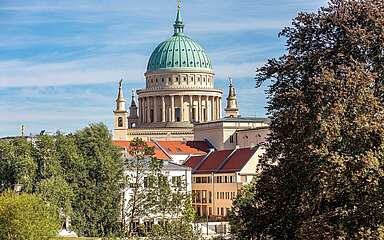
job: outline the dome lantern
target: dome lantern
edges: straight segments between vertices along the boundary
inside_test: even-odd
[[[172,70],[185,69],[208,73],[213,73],[212,66],[210,58],[204,49],[195,41],[184,34],[184,23],[181,16],[181,10],[180,1],[178,1],[178,5],[176,19],[174,25],[174,34],[168,39],[158,45],[152,53],[148,62],[147,69],[147,73],[155,72],[165,70]]]
[[[181,15],[181,11],[180,0],[178,0],[178,7],[176,19],[174,25],[174,35],[176,35],[183,34],[184,26],[184,25]]]

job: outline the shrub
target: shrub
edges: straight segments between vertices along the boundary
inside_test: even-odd
[[[0,239],[5,240],[13,240],[17,239],[21,240],[47,240],[56,235],[60,227],[57,213],[40,198],[34,195],[28,194],[23,194],[19,195],[9,192],[7,192],[0,195]]]

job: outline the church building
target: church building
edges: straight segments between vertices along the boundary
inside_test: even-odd
[[[226,233],[228,224],[225,220],[234,199],[244,185],[249,184],[257,173],[257,165],[265,150],[263,145],[267,140],[269,133],[269,119],[263,118],[241,117],[235,87],[230,77],[225,99],[227,104],[222,105],[223,91],[214,87],[214,73],[211,60],[206,51],[198,43],[187,36],[184,32],[184,26],[179,3],[177,12],[173,35],[167,40],[159,44],[150,56],[144,76],[146,80],[145,88],[132,92],[132,97],[129,109],[126,109],[126,101],[123,95],[123,81],[119,80],[118,96],[116,100],[116,108],[114,112],[114,144],[122,148],[126,155],[132,139],[138,137],[143,139],[149,146],[154,147],[156,157],[168,163],[169,179],[176,177],[186,178],[188,188],[187,192],[192,194],[192,204],[198,215],[210,222],[201,224],[200,229],[206,228],[203,232],[211,234]],[[144,217],[141,221],[151,221]],[[127,191],[125,198],[130,198]]]
[[[195,124],[218,120],[222,118],[222,90],[215,88],[214,81],[214,73],[211,60],[204,48],[184,33],[184,25],[179,4],[178,6],[176,20],[174,24],[174,33],[170,38],[158,45],[150,56],[145,74],[146,83],[145,88],[137,90],[137,101],[133,95],[128,112],[125,106],[126,100],[124,99],[122,81],[119,82],[118,96],[116,100],[116,108],[114,112],[114,140],[130,140],[137,136],[145,140],[155,139],[160,140],[193,140],[194,135],[193,130]],[[225,109],[227,117],[235,117],[239,116],[235,90],[231,79],[229,87],[228,101]]]

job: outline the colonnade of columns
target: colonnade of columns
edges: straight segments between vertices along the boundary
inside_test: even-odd
[[[171,95],[167,96],[155,96],[139,97],[139,111],[140,123],[165,122],[203,122],[220,119],[221,117],[221,97],[216,96],[198,95]]]

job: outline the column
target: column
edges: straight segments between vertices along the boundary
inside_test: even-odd
[[[150,113],[150,97],[145,98],[147,99],[146,104],[147,102],[147,111],[146,109],[147,113],[147,123],[150,123],[151,122]]]
[[[161,97],[162,101],[162,122],[165,122],[166,120],[166,114],[165,101],[165,97],[163,96]]]
[[[211,101],[209,105],[211,106],[211,120],[216,120],[215,115],[215,103],[214,105],[215,101],[215,97],[213,95],[211,98]]]
[[[219,112],[219,107],[218,102],[219,104],[219,97],[215,97],[215,112],[216,120],[219,119],[219,115],[218,110]]]
[[[220,97],[218,98],[219,102],[219,114],[218,118],[220,119],[221,118],[222,106],[222,98]]]
[[[199,95],[198,98],[198,121],[201,122],[202,122],[202,104],[201,95]]]
[[[205,115],[204,122],[207,122],[208,120],[208,113],[209,115],[208,110],[208,96],[205,96],[205,109],[204,112],[206,113],[202,115],[204,116]]]
[[[192,122],[193,122],[192,116],[193,106],[193,97],[191,94],[189,97],[189,121]]]
[[[180,121],[183,122],[184,120],[184,98],[182,94],[180,97]]]
[[[140,97],[138,98],[139,106],[138,104],[139,108],[139,120],[141,124],[142,122],[142,116],[141,112],[142,110],[142,102]]]
[[[216,97],[216,119],[219,119],[220,117],[220,110],[219,101],[219,97]]]
[[[174,101],[174,97],[173,95],[169,96],[171,97],[171,119],[170,117],[171,121],[171,122],[175,122],[175,110]]]
[[[157,96],[154,96],[153,98],[154,112],[154,122],[157,122]]]
[[[209,102],[209,98],[211,97],[207,96],[205,99],[205,107],[207,114],[207,122],[210,121],[211,121],[211,106]]]
[[[142,112],[142,117],[143,123],[146,123],[146,99],[144,96],[142,99],[143,104],[141,105],[143,105]]]

